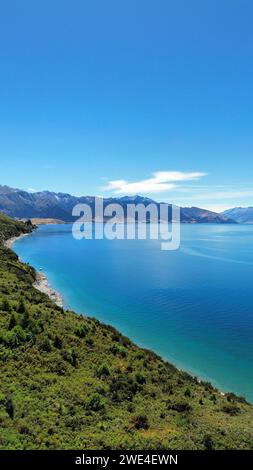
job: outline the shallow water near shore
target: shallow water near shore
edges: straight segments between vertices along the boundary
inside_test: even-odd
[[[153,350],[177,366],[205,380],[209,380],[223,391],[231,391],[244,396],[253,403],[253,226],[227,225],[181,225],[181,248],[176,251],[161,251],[159,240],[75,240],[72,236],[72,225],[41,225],[31,236],[15,241],[13,248],[23,261],[28,262],[38,270],[42,268],[52,286],[63,295],[65,306],[113,325],[140,345]]]

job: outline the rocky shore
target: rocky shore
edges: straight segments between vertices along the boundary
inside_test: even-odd
[[[62,307],[63,307],[64,304],[63,299],[59,292],[58,292],[51,287],[46,276],[43,272],[36,272],[36,280],[33,286],[35,288],[48,296],[57,306]]]
[[[36,280],[33,285],[36,289],[47,295],[57,306],[62,307],[63,307],[64,304],[63,299],[59,292],[58,292],[51,287],[46,276],[43,272],[36,272]],[[18,240],[28,235],[30,235],[30,233],[24,233],[19,236],[15,237],[13,237],[5,241],[4,243],[7,248],[12,249],[12,245]]]

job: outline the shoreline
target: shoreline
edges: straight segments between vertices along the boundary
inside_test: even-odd
[[[30,232],[28,233],[23,233],[18,236],[12,237],[4,241],[4,246],[7,248],[12,249],[12,245],[18,240],[24,238],[26,236],[31,235],[32,231],[30,234]]]
[[[56,290],[51,287],[48,280],[47,276],[41,271],[39,271],[35,270],[36,274],[36,279],[34,283],[33,282],[33,287],[39,291],[45,294],[53,301],[55,305],[62,308],[64,307],[64,303],[62,295]],[[15,242],[27,236],[32,234],[32,232],[30,233],[25,233],[15,237],[12,237],[4,242],[4,246],[13,251],[14,251],[12,247]],[[18,257],[21,262],[22,260]]]
[[[57,306],[62,308],[64,307],[64,303],[62,295],[56,290],[51,287],[48,280],[47,276],[41,270],[40,272],[36,271],[36,279],[33,285],[34,288],[47,295]]]

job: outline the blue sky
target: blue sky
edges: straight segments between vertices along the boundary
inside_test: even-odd
[[[0,183],[32,190],[46,189],[72,193],[110,196],[135,191],[160,200],[221,210],[229,207],[253,205],[253,31],[252,27],[253,5],[252,0],[144,0],[113,1],[109,0],[53,0],[49,1],[11,0],[1,3],[0,29]]]

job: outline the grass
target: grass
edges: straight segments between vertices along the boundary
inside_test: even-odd
[[[113,328],[91,318],[87,318],[55,306],[48,297],[33,288],[35,273],[33,268],[20,262],[15,254],[3,245],[4,239],[32,230],[29,225],[15,221],[0,214],[0,449],[253,449],[253,407],[243,399],[232,394],[223,395],[208,383],[200,383],[194,378],[178,370],[152,352],[141,349]]]

